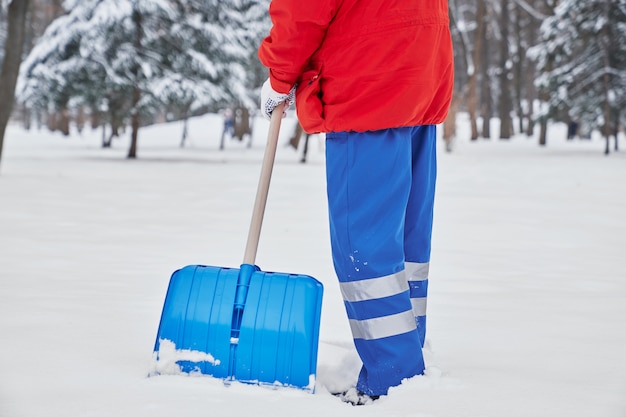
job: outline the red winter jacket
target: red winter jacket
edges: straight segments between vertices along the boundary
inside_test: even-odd
[[[448,15],[448,2],[443,0],[271,0],[270,13],[273,24],[270,34],[259,47],[259,59],[269,69],[272,87],[278,92],[287,93],[297,82],[296,103],[298,119],[308,133],[377,130],[387,128],[441,123],[445,119],[451,98],[453,83],[453,57]]]

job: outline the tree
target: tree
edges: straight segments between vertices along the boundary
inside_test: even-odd
[[[591,128],[600,130],[606,141],[605,154],[610,153],[609,137],[614,136],[617,143],[617,127],[625,122],[626,116],[623,110],[626,106],[626,24],[626,4],[609,0],[564,0],[555,8],[554,15],[545,21],[541,28],[543,50],[537,54],[539,65],[543,72],[537,83],[548,93],[547,104],[549,115],[564,115],[585,124]]]
[[[253,0],[231,1],[227,5],[197,0],[176,2],[178,18],[162,45],[165,49],[161,53],[165,60],[161,65],[165,70],[162,76],[155,79],[150,89],[169,108],[177,109],[179,116],[185,120],[190,115],[207,108],[213,110],[232,104],[256,107],[255,90],[265,79],[258,79],[258,58],[256,58],[256,49],[261,36],[269,30],[269,18],[267,14],[268,1]],[[179,53],[172,54],[171,50]]]
[[[525,132],[528,137],[534,136],[534,105],[537,98],[537,90],[534,83],[537,74],[535,62],[528,58],[528,49],[536,45],[539,32],[540,23],[547,17],[541,12],[538,0],[531,1],[523,0],[514,0],[514,30],[512,35],[515,40],[514,47],[513,76],[515,109],[518,119],[518,132]]]
[[[473,140],[479,136],[490,138],[490,118],[495,115],[502,119],[500,137],[505,138],[510,137],[514,130],[512,116],[515,111],[519,119],[519,132],[526,130],[528,135],[532,135],[536,118],[535,104],[538,94],[535,84],[536,72],[536,63],[528,59],[528,50],[535,46],[539,37],[539,24],[548,14],[545,10],[553,0],[453,0],[449,1],[455,56],[455,98],[459,99],[459,110],[467,111],[470,120],[471,136]],[[482,117],[482,127],[478,122]]]
[[[462,1],[453,0],[449,2],[451,30],[455,44],[455,63],[457,63],[455,70],[455,94],[456,104],[465,101],[470,121],[471,135],[471,140],[476,140],[478,136],[477,123],[477,91],[478,63],[477,56],[481,50],[480,32],[483,28],[483,19],[485,0],[478,0],[478,10],[465,6]],[[454,121],[448,120],[448,128],[454,127]],[[472,29],[475,33],[471,36]]]
[[[477,122],[478,102],[478,79],[480,74],[484,72],[483,64],[487,64],[481,61],[482,51],[488,46],[483,43],[487,20],[487,7],[486,0],[477,0],[476,19],[476,27],[473,41],[472,70],[469,75],[468,84],[468,110],[470,114],[471,128],[471,140],[477,140],[479,135]],[[482,116],[485,117],[484,113]]]
[[[510,139],[513,129],[511,114],[512,109],[511,82],[510,76],[511,60],[509,43],[510,21],[510,0],[502,0],[500,3],[501,10],[499,23],[500,27],[499,64],[499,107],[500,129],[500,139]]]
[[[6,38],[7,22],[7,8],[4,3],[5,2],[0,1],[0,45],[5,45]],[[0,69],[3,61],[4,53],[4,47],[0,49]]]
[[[53,22],[29,56],[23,74],[20,98],[29,105],[40,108],[84,105],[96,112],[110,113],[109,122],[114,133],[117,124],[131,126],[131,142],[128,158],[136,158],[139,127],[172,108],[184,118],[192,111],[234,101],[250,103],[249,91],[245,88],[247,74],[244,70],[251,43],[256,42],[257,26],[253,18],[266,15],[267,2],[263,0],[234,0],[229,2],[192,0],[68,0],[64,3],[70,12]]]
[[[0,162],[1,160],[2,152],[6,127],[13,107],[16,85],[23,52],[25,25],[29,1],[27,0],[20,0],[18,1],[11,1],[8,6],[8,20],[6,37],[4,45],[4,53],[0,75],[0,101],[2,105],[0,108]]]
[[[492,70],[492,66],[490,62],[490,58],[491,54],[488,47],[491,40],[488,21],[489,14],[485,6],[485,16],[483,16],[483,25],[485,26],[481,33],[480,41],[482,45],[480,57],[480,72],[481,76],[480,81],[480,113],[482,117],[482,126],[481,133],[483,139],[491,139],[491,118],[493,114],[493,101],[492,84],[490,74]],[[483,0],[486,6],[489,4]]]

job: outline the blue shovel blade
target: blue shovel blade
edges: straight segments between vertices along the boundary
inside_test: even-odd
[[[283,273],[263,272],[257,266],[244,264],[241,269],[206,266],[189,266],[177,271],[172,275],[165,301],[155,347],[158,362],[167,347],[175,346],[174,360],[182,372],[199,372],[221,378],[254,383],[286,385],[309,390],[314,390],[323,288],[321,283],[309,276]],[[243,306],[243,313],[235,319],[235,305]]]

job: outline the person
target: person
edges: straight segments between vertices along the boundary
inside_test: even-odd
[[[226,134],[232,139],[234,136],[234,117],[233,112],[231,108],[225,108],[222,113],[223,117],[223,129],[221,138],[220,143],[220,150],[224,150],[224,141]]]
[[[453,56],[447,0],[323,0],[314,2],[297,0],[272,0],[268,9],[273,25],[258,49],[258,56],[270,73],[261,90],[261,111],[267,119],[279,103],[295,104],[298,119],[306,133],[326,133],[326,177],[332,256],[355,345],[363,365],[355,386],[338,396],[354,405],[369,403],[406,379],[423,373],[425,368],[422,350],[425,337],[426,311],[436,171],[436,125],[444,121],[451,101],[453,82]]]

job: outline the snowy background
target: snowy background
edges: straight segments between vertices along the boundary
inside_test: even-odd
[[[76,133],[67,138],[45,131],[26,132],[15,126],[8,127],[0,177],[0,417],[332,416],[336,415],[446,417],[626,417],[626,187],[626,154],[617,152],[605,157],[603,140],[565,142],[565,126],[551,125],[548,148],[539,148],[536,139],[458,141],[453,153],[439,152],[439,175],[430,281],[426,374],[407,381],[371,406],[351,407],[328,393],[354,383],[359,367],[331,261],[326,210],[323,137],[311,137],[308,164],[299,164],[300,154],[285,145],[295,120],[284,120],[257,260],[262,270],[310,274],[325,284],[316,393],[234,384],[227,386],[213,378],[176,375],[149,377],[154,341],[170,274],[188,263],[238,267],[242,260],[268,123],[257,119],[251,149],[234,139],[220,153],[221,118],[216,114],[190,120],[189,147],[178,148],[182,127],[179,123],[148,127],[140,131],[138,160],[126,160],[128,133],[109,149],[100,149],[100,131]],[[459,120],[459,136],[466,136],[467,124]]]

